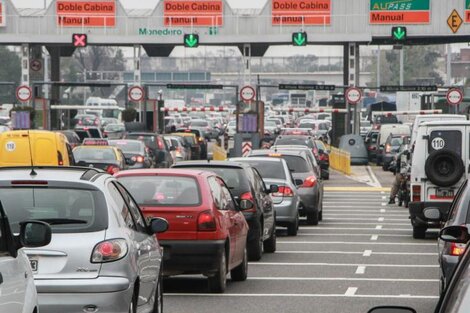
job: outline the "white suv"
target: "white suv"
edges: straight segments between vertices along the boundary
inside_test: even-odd
[[[20,223],[20,232],[19,236],[14,236],[11,230],[9,222],[6,216],[2,205],[0,205],[0,311],[11,313],[29,313],[38,312],[38,304],[36,288],[34,282],[32,270],[28,258],[21,247],[37,247],[47,245],[51,239],[51,228],[45,223],[37,221],[29,221]]]
[[[441,213],[441,219],[445,221],[452,200],[460,185],[468,176],[466,169],[469,168],[470,158],[470,121],[453,121],[445,120],[422,123],[418,129],[412,158],[411,181],[411,201],[409,205],[410,216],[413,229],[413,237],[417,239],[424,238],[427,228],[436,228],[440,227],[440,221],[426,219],[423,214],[423,209],[431,207],[438,208]]]

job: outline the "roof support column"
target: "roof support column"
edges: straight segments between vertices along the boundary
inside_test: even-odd
[[[244,67],[243,78],[245,86],[246,85],[251,85],[251,44],[244,44],[242,53],[243,57]]]
[[[51,68],[50,78],[52,82],[61,82],[60,71],[60,55],[61,51],[59,46],[46,46],[50,56],[50,70]],[[60,87],[56,85],[51,85],[50,101],[50,105],[56,105],[60,104]],[[58,115],[58,110],[50,110],[50,119],[48,125],[50,125],[51,129],[60,129],[60,119]]]
[[[358,43],[348,43],[344,45],[344,72],[343,81],[345,86],[360,86],[360,51]],[[358,109],[359,104],[354,105],[354,110],[352,118],[351,116],[350,107],[349,103],[345,103],[348,110],[347,124],[346,129],[346,133],[350,133],[359,134],[360,130],[360,112]],[[354,121],[352,125],[350,121]]]
[[[30,58],[30,49],[29,44],[22,44],[21,47],[21,85],[24,85],[29,86],[30,84],[29,68]]]

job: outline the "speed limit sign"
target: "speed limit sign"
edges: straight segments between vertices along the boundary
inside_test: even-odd
[[[463,100],[463,94],[461,90],[456,88],[451,88],[453,89],[449,89],[446,96],[447,100],[447,102],[451,105],[459,105]]]
[[[356,104],[360,101],[362,97],[362,93],[360,89],[353,87],[346,89],[345,95],[347,100],[350,104]]]
[[[144,98],[144,91],[142,87],[138,86],[134,86],[130,88],[128,93],[130,101],[138,102],[142,101]]]

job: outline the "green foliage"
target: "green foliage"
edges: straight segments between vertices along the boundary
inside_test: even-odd
[[[21,76],[21,64],[19,55],[4,46],[0,46],[0,59],[2,60],[0,68],[0,81],[19,83]],[[0,86],[0,103],[12,103],[16,102],[15,95],[15,86]]]
[[[127,123],[135,121],[137,117],[137,111],[133,108],[129,108],[123,111],[122,112],[122,120]]]

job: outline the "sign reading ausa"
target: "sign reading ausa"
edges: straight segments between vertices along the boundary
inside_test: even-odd
[[[331,0],[272,0],[272,25],[330,25],[331,21]]]
[[[116,2],[113,0],[102,1],[98,2],[84,1],[57,0],[56,4],[57,22],[59,26],[64,27],[114,27],[116,23]]]
[[[196,1],[188,0],[164,0],[164,26],[222,26],[223,24],[223,1],[219,0],[200,0]]]
[[[370,24],[430,24],[430,0],[370,0]]]

